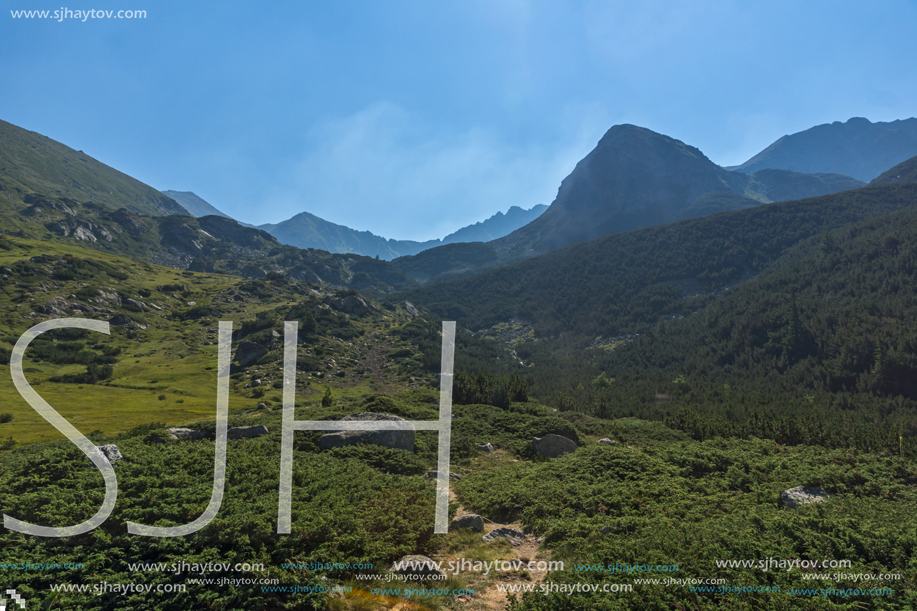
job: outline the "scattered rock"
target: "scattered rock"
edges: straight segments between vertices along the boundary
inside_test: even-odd
[[[137,309],[144,312],[147,308],[146,304],[143,302],[129,298],[124,300],[124,304],[133,308]]]
[[[122,455],[116,445],[112,444],[106,444],[108,445],[98,446],[98,450],[108,459],[110,463],[113,463],[124,460]]]
[[[168,428],[167,431],[172,439],[202,439],[207,438],[210,436],[208,432],[186,428]]]
[[[786,490],[781,493],[781,499],[786,507],[793,509],[803,505],[825,501],[830,495],[819,487],[804,488],[802,485],[794,488]]]
[[[228,429],[227,434],[227,438],[230,440],[235,440],[245,438],[252,438],[267,434],[268,430],[266,426],[262,425],[255,425],[257,426],[237,427]]]
[[[108,320],[111,325],[120,326],[126,325],[131,323],[131,320],[126,316],[122,314],[117,314]]]
[[[505,527],[500,527],[483,536],[481,541],[488,543],[500,538],[508,538],[514,546],[519,544],[524,538],[524,533],[516,529]]]
[[[618,442],[609,438],[603,438],[598,441],[599,444],[614,445]]]
[[[567,453],[571,453],[578,449],[577,444],[568,438],[559,435],[549,434],[541,438],[534,438],[532,443],[534,451],[546,458],[555,458]]]
[[[415,432],[413,426],[409,424],[409,427],[401,430],[348,430],[335,432],[324,435],[319,439],[319,446],[323,449],[329,449],[363,443],[404,450],[412,452],[414,448]],[[345,421],[395,421],[406,422],[404,419],[393,415],[368,412],[346,415],[340,420]]]
[[[488,453],[494,452],[494,446],[489,442],[483,443],[476,444],[478,449],[483,452]]]
[[[254,379],[253,381],[252,379],[251,386],[254,387],[260,386],[263,384],[262,383],[261,379]]]
[[[236,349],[235,359],[242,368],[246,367],[256,362],[265,355],[269,351],[264,347],[256,343],[245,341],[241,341]]]
[[[449,532],[453,531],[457,529],[470,529],[475,532],[483,532],[484,528],[483,518],[476,514],[467,514],[453,519],[449,525]]]
[[[437,567],[436,563],[430,558],[422,555],[408,555],[403,557],[398,561],[393,564],[390,571],[402,575],[414,575],[426,578],[441,578],[445,576]]]

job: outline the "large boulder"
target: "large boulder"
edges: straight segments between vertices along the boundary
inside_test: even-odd
[[[450,532],[459,529],[470,529],[475,532],[483,532],[484,528],[483,518],[479,515],[475,514],[468,514],[454,518],[451,522],[448,529]]]
[[[245,438],[252,438],[267,434],[268,430],[266,426],[262,425],[255,426],[237,427],[227,429],[227,437],[229,440],[233,440]]]
[[[548,434],[541,438],[534,438],[532,444],[535,452],[546,458],[555,458],[564,454],[576,451],[579,448],[575,442],[565,437],[554,434]]]
[[[266,354],[268,350],[259,344],[246,341],[241,341],[238,346],[236,351],[235,360],[238,361],[240,367],[244,368],[256,362]]]
[[[322,436],[319,440],[319,446],[324,449],[329,449],[363,443],[410,451],[414,449],[415,432],[413,426],[400,430],[347,430],[330,433]],[[396,421],[407,422],[402,418],[388,414],[364,412],[344,416],[341,421]]]
[[[781,499],[786,507],[793,509],[803,505],[825,501],[830,495],[821,488],[817,487],[806,488],[802,486],[799,486],[794,488],[786,490],[781,493]]]

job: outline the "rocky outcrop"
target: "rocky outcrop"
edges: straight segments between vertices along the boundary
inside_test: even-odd
[[[363,443],[408,451],[414,451],[415,432],[412,425],[408,425],[409,428],[398,430],[350,430],[340,431],[324,435],[319,440],[319,446],[323,449],[329,449]],[[393,415],[368,412],[347,415],[340,420],[345,421],[383,421],[406,422],[404,419]]]
[[[101,239],[109,242],[113,241],[113,235],[103,226],[80,219],[67,219],[46,224],[45,227],[50,231],[60,235],[82,241],[95,242]]]
[[[508,538],[513,545],[518,545],[524,538],[524,533],[516,529],[505,527],[500,527],[483,536],[481,541],[488,543],[496,540],[500,538]]]
[[[347,314],[352,316],[361,317],[366,314],[377,310],[374,306],[366,300],[357,296],[351,295],[341,299],[327,298],[322,302],[333,309]]]
[[[555,458],[567,453],[575,452],[578,448],[576,443],[565,437],[553,434],[548,434],[541,438],[534,438],[532,443],[533,449],[536,453],[546,458]]]
[[[793,509],[803,505],[826,501],[830,495],[819,487],[812,487],[808,488],[801,486],[782,491],[781,498],[784,505],[788,508]]]

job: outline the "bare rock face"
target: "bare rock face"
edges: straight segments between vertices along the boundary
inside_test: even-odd
[[[363,443],[414,452],[415,432],[412,425],[408,427],[402,430],[367,430],[363,431],[355,430],[340,431],[323,435],[319,440],[319,446],[323,449],[330,449]],[[368,412],[346,415],[340,420],[345,421],[395,421],[406,422],[404,419],[393,415]]]
[[[791,509],[804,505],[813,503],[824,502],[830,495],[821,488],[818,487],[806,488],[799,486],[794,488],[786,490],[781,493],[781,498],[785,506]]]
[[[421,314],[415,305],[410,302],[406,301],[404,304],[405,311],[413,317],[417,318]]]
[[[67,219],[51,223],[44,225],[48,230],[66,237],[71,237],[77,240],[84,241],[95,242],[101,239],[110,242],[113,240],[113,236],[104,226],[98,225],[82,219]]]
[[[555,458],[564,454],[576,451],[578,447],[576,443],[565,437],[553,434],[548,434],[541,438],[534,438],[532,444],[535,452],[546,458]]]
[[[483,518],[479,515],[475,514],[468,514],[456,518],[451,521],[448,528],[450,532],[459,529],[470,529],[475,532],[483,532],[484,528]]]
[[[238,344],[235,356],[235,360],[239,362],[240,367],[244,368],[256,362],[268,352],[262,345],[251,342],[243,341]]]

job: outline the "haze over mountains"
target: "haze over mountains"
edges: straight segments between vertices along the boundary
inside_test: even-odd
[[[458,277],[540,254],[564,246],[630,230],[718,212],[745,208],[764,203],[824,195],[863,186],[860,180],[834,173],[805,174],[783,169],[765,169],[750,175],[725,169],[713,163],[697,149],[673,138],[634,125],[620,125],[610,128],[597,145],[562,182],[556,198],[547,211],[536,220],[504,237],[475,248],[447,246],[427,250],[410,259],[393,262],[420,281]]]

